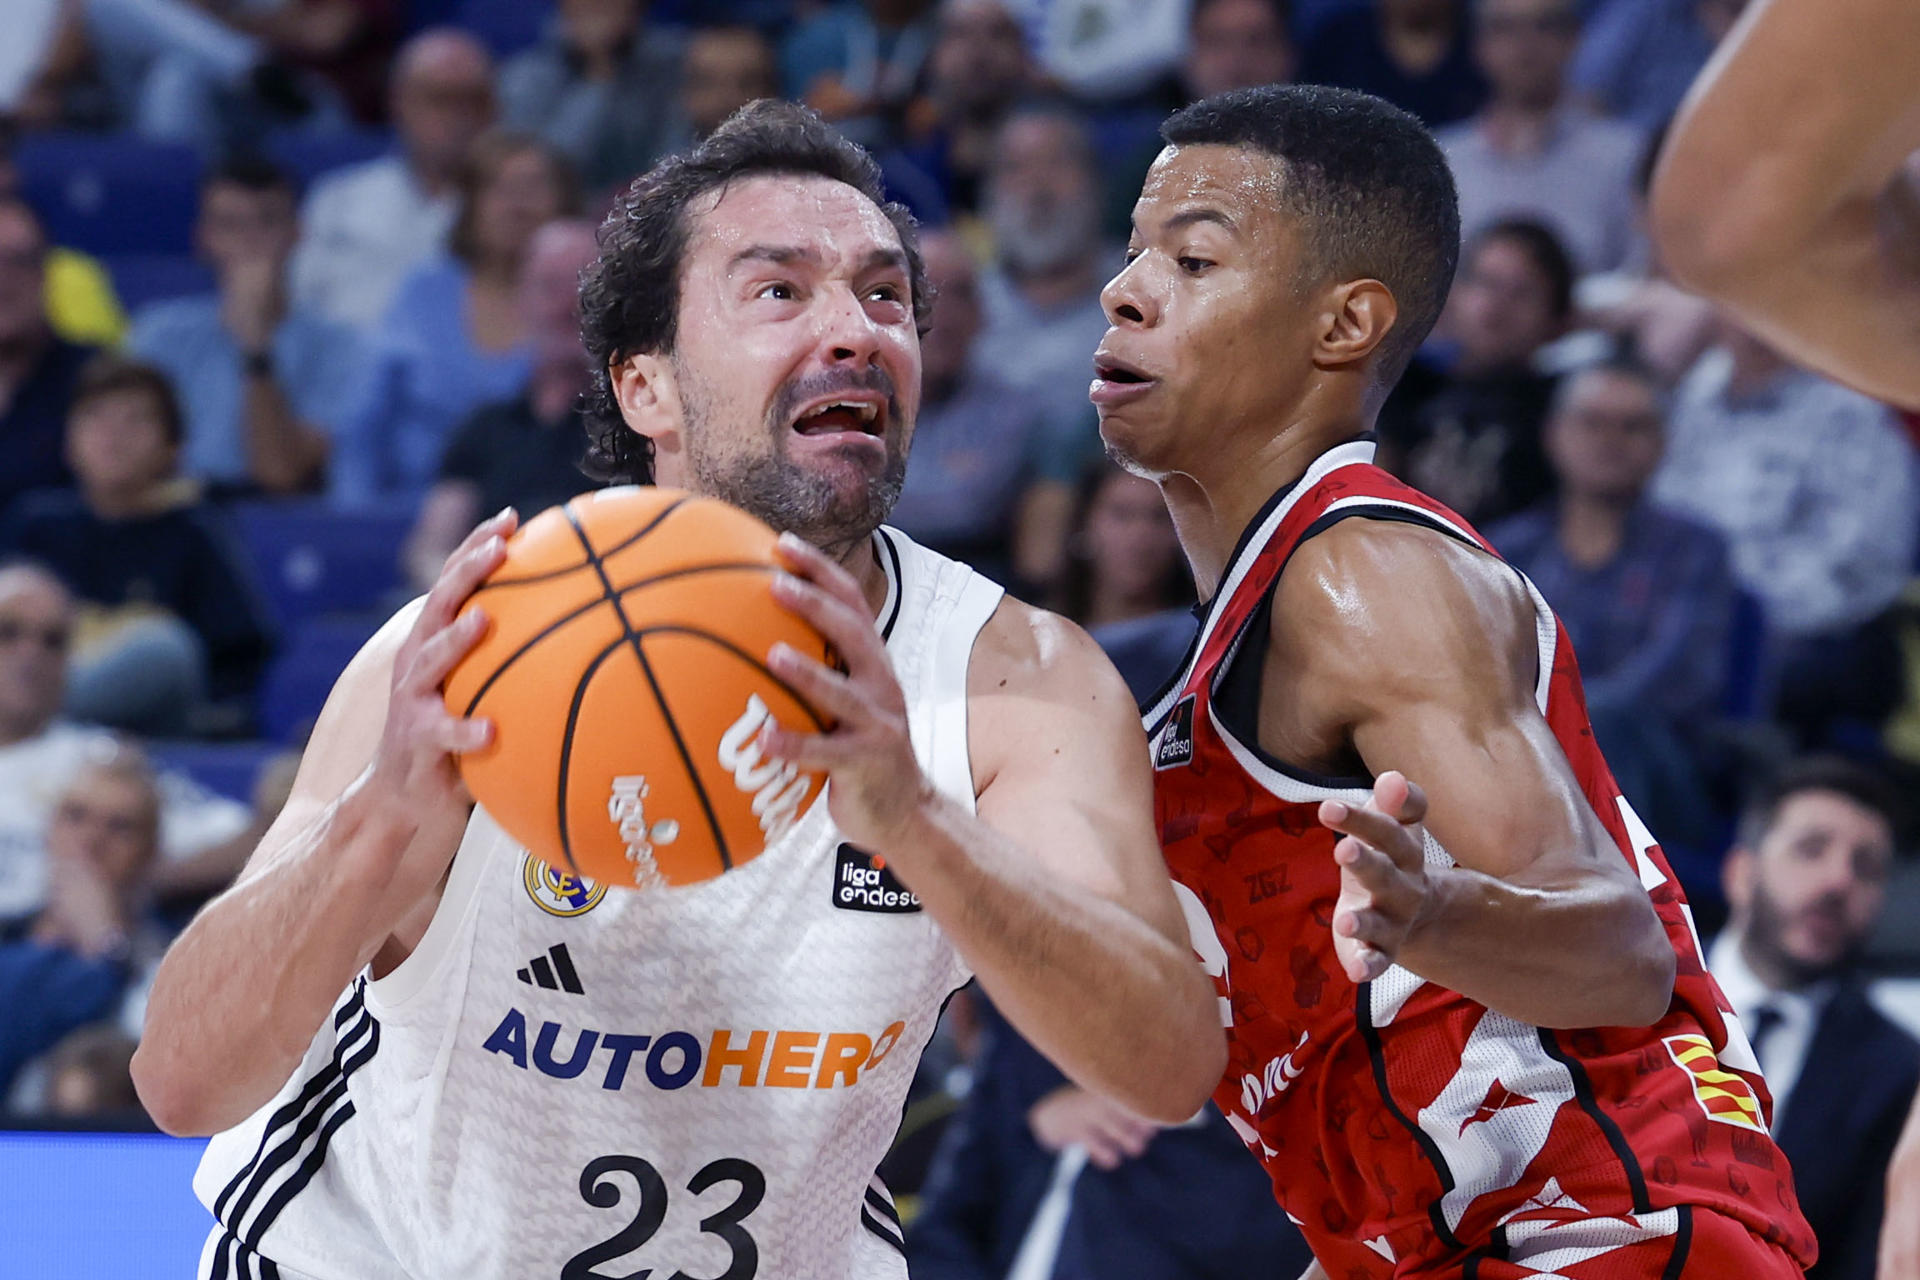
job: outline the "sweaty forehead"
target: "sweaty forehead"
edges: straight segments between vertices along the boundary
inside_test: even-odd
[[[1150,234],[1163,222],[1196,209],[1213,209],[1225,214],[1249,234],[1256,235],[1278,224],[1283,215],[1286,184],[1284,161],[1251,148],[1216,143],[1165,147],[1151,166],[1135,209],[1135,223],[1143,234]]]
[[[853,187],[822,176],[769,174],[740,179],[694,202],[691,262],[720,268],[746,250],[759,246],[800,251],[830,266],[867,261],[876,251],[901,251],[900,236],[879,207]]]

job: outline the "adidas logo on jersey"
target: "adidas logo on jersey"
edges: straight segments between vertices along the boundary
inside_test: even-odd
[[[518,970],[516,975],[519,981],[548,990],[560,990],[573,994],[585,994],[565,943],[552,946],[546,954],[533,958],[527,966]]]
[[[923,910],[920,900],[901,884],[881,859],[849,843],[843,843],[838,846],[832,889],[832,903],[837,908],[853,911],[890,914],[915,913]]]
[[[1154,766],[1157,771],[1191,763],[1193,756],[1193,724],[1196,695],[1189,694],[1174,706],[1156,739],[1154,753]]]

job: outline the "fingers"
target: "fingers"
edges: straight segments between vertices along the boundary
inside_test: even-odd
[[[1359,809],[1340,801],[1327,800],[1321,804],[1317,817],[1324,826],[1360,841],[1386,854],[1397,864],[1410,869],[1419,866],[1424,858],[1423,841],[1418,827],[1401,821],[1369,805]]]
[[[1377,778],[1373,791],[1373,807],[1404,824],[1415,824],[1424,820],[1427,804],[1424,792],[1397,771],[1390,770]]]
[[[408,691],[422,693],[439,688],[458,663],[472,650],[485,635],[490,620],[484,610],[474,607],[424,639],[401,674],[400,682]]]
[[[768,664],[771,671],[790,685],[828,722],[859,722],[871,716],[871,708],[849,677],[802,653],[783,642],[779,642],[769,651]]]
[[[776,556],[794,575],[809,581],[856,610],[865,611],[865,599],[857,582],[843,566],[797,535],[789,532],[781,535],[776,545]]]
[[[1343,938],[1336,935],[1335,944],[1336,954],[1348,979],[1357,985],[1376,980],[1392,966],[1392,960],[1387,954],[1372,946],[1352,938]]]
[[[776,602],[812,625],[841,656],[852,672],[868,670],[884,657],[877,628],[864,600],[858,597],[851,603],[814,582],[788,573],[778,573],[773,576],[772,589]]]
[[[806,772],[829,772],[862,759],[869,748],[862,742],[837,729],[834,733],[800,732],[769,722],[759,735],[760,748],[764,757],[789,763]],[[844,727],[847,723],[843,718],[839,726]]]

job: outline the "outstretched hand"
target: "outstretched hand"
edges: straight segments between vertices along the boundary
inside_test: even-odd
[[[1340,801],[1323,801],[1318,812],[1319,822],[1344,836],[1335,846],[1334,859],[1340,867],[1341,889],[1332,918],[1336,954],[1349,978],[1357,984],[1376,979],[1392,965],[1428,906],[1432,887],[1425,868],[1423,820],[1428,806],[1423,793],[1398,772],[1390,771],[1377,778],[1369,804],[1360,810]]]

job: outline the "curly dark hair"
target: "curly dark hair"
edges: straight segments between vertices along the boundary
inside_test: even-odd
[[[925,333],[933,304],[912,216],[904,206],[887,200],[880,167],[864,149],[845,138],[809,109],[791,102],[763,99],[745,105],[692,150],[668,157],[632,183],[600,226],[600,257],[582,274],[581,330],[594,372],[581,410],[591,440],[582,468],[597,480],[644,484],[652,481],[653,443],[629,428],[622,418],[612,385],[611,370],[634,354],[671,354],[675,340],[682,274],[691,229],[686,210],[697,196],[727,187],[735,179],[766,174],[820,176],[846,184],[871,200],[895,228],[907,257],[914,316],[920,332]]]

